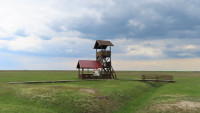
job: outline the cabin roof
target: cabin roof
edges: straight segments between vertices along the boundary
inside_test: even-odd
[[[85,68],[89,69],[102,68],[102,66],[100,62],[95,60],[79,60],[77,66],[77,68]]]
[[[108,45],[109,46],[114,46],[110,41],[102,40],[96,40],[96,42],[94,46],[94,49],[102,49],[100,48],[105,49],[106,49]]]

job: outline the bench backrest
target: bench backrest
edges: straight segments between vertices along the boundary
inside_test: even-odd
[[[143,75],[140,77],[144,80],[148,79],[157,80],[173,80],[173,76],[171,75]]]

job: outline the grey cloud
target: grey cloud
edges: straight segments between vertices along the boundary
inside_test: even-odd
[[[85,38],[103,38],[103,39],[119,37],[125,37],[132,38],[130,37],[139,38],[169,38],[173,37],[180,38],[197,38],[199,29],[200,21],[200,16],[198,16],[200,12],[200,3],[196,1],[169,1],[171,0],[159,1],[152,0],[144,1],[125,1],[117,0],[119,1],[114,1],[113,5],[107,6],[100,6],[96,5],[91,8],[95,11],[101,16],[101,23],[98,23],[95,16],[87,15],[81,18],[76,19],[68,26],[70,29],[77,30],[85,34]],[[134,26],[128,25],[130,20],[132,20],[140,23],[145,28],[141,29],[141,26]],[[92,6],[88,7],[89,8]]]

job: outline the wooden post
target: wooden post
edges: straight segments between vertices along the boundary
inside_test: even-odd
[[[96,50],[96,62],[97,60],[97,48]]]
[[[103,50],[101,45],[101,57],[103,54]]]
[[[158,83],[158,76],[156,76],[156,80]]]
[[[110,69],[111,67],[111,45],[110,47]]]

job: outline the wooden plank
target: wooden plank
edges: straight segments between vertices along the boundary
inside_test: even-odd
[[[145,80],[131,79],[118,79],[116,80],[127,81],[135,81],[146,82],[150,81],[155,82],[166,82],[173,83],[177,81],[169,80],[165,81],[167,80],[152,80],[154,79],[149,80]]]
[[[32,81],[18,82],[9,82],[9,84],[28,84],[41,83],[60,83],[71,82],[75,82],[88,81],[95,81],[106,80],[104,79],[86,79],[82,80],[65,80],[51,81]]]
[[[32,81],[18,82],[9,82],[9,84],[28,84],[43,83],[59,83],[74,82],[89,81],[101,81],[106,79],[85,79],[83,80],[65,80],[51,81]],[[173,83],[176,81],[170,80],[165,81],[167,80],[145,80],[131,79],[114,79],[114,80],[129,81],[138,81],[145,82],[149,81],[158,82],[166,82]]]
[[[69,82],[79,82],[83,80],[59,80],[57,81],[32,81],[18,82],[9,82],[9,84],[27,84],[40,83],[56,83]]]

